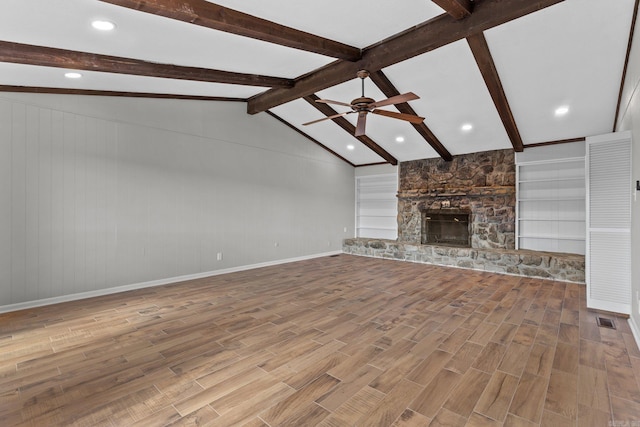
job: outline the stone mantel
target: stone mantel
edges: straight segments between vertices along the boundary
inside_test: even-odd
[[[405,190],[400,190],[396,196],[400,199],[440,198],[457,197],[480,197],[492,195],[498,195],[509,196],[515,194],[515,186],[485,186],[483,187],[461,188],[437,188],[433,189],[425,188]]]

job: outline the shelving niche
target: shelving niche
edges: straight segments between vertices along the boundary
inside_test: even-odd
[[[526,162],[516,164],[517,193],[516,220],[516,248],[546,251],[585,254],[586,225],[585,188],[585,165],[583,157]]]
[[[393,239],[397,239],[397,202],[398,180],[397,174],[384,174],[380,175],[362,176],[356,178],[356,237],[360,237]]]

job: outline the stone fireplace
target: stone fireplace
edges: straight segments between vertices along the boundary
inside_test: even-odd
[[[344,239],[343,252],[350,254],[448,266],[542,278],[585,283],[585,260],[583,255],[515,250],[515,171],[514,154],[512,150],[493,151],[456,156],[449,163],[435,158],[400,163],[399,175],[398,208],[398,240],[363,238]],[[462,213],[467,214],[468,246],[463,248],[461,243],[465,240]],[[429,220],[439,218],[440,224],[433,227]],[[438,241],[431,243],[428,238],[433,233]]]
[[[439,159],[425,159],[400,163],[398,202],[398,241],[413,244],[430,244],[462,246],[482,248],[515,249],[515,163],[513,150],[497,150],[456,156],[449,163]],[[433,231],[432,225],[425,222],[427,216],[445,218],[450,214],[460,215],[464,213],[468,215],[466,227],[468,231],[467,244],[463,244],[465,237],[461,235],[455,238],[453,243],[445,240],[451,240],[450,229],[438,230],[449,235],[431,238],[441,240],[437,242],[429,241],[429,236],[425,236],[425,227]],[[460,232],[464,229],[460,217],[453,216],[450,223],[442,223]]]

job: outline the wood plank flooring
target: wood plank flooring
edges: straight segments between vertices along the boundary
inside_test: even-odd
[[[339,255],[0,315],[0,426],[150,426],[183,425],[237,426],[551,426],[600,427],[640,425],[640,355],[625,319],[613,317],[617,330],[598,328],[594,313],[585,308],[585,287],[580,285],[347,255]]]

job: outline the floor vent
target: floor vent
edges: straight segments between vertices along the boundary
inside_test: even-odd
[[[616,329],[615,325],[612,319],[597,316],[596,319],[598,326],[600,327],[612,329]]]
[[[329,257],[337,257],[341,254],[335,254],[333,255],[329,255]]]

